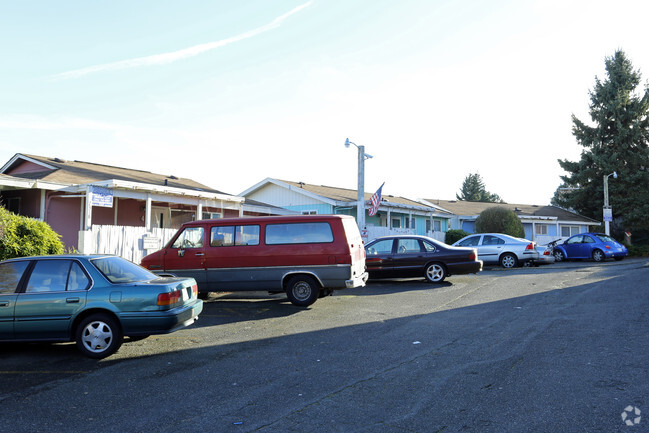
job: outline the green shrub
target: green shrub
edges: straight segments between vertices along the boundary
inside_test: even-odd
[[[64,251],[64,246],[60,239],[60,235],[53,231],[49,225],[35,219],[17,215],[10,212],[0,206],[0,260],[4,260],[9,258],[39,255],[62,254]]]
[[[453,245],[452,244],[466,236],[470,235],[470,233],[460,229],[453,229],[447,231],[445,237],[445,243],[449,245]]]
[[[649,257],[649,246],[643,245],[637,246],[639,245],[626,245],[627,248],[629,252],[629,256],[634,257]]]
[[[476,233],[501,233],[516,237],[523,238],[525,234],[523,225],[516,213],[509,209],[502,207],[492,207],[484,210],[478,217],[475,224],[476,228]]]

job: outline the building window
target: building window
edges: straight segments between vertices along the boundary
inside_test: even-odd
[[[434,220],[434,231],[441,232],[442,230],[441,225],[442,227],[442,221],[440,220]]]
[[[548,235],[548,225],[546,224],[536,224],[535,227],[535,234],[538,235]]]
[[[222,218],[222,214],[221,213],[203,212],[202,214],[202,218],[203,220],[210,219],[218,219]]]
[[[432,227],[431,222],[430,218],[429,220],[428,218],[426,221],[426,232],[430,232]]]
[[[400,228],[401,226],[401,222],[399,218],[393,218],[392,221],[392,228]]]
[[[580,233],[580,227],[578,226],[561,226],[561,236],[564,237],[569,237],[576,234]]]
[[[301,214],[304,215],[317,215],[317,211],[313,210],[308,210],[306,211],[302,211]]]

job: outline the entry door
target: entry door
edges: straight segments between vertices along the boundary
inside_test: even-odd
[[[203,227],[186,227],[179,234],[171,246],[165,250],[164,263],[164,270],[180,277],[192,277],[197,281],[199,288],[206,287],[205,246],[205,232]]]

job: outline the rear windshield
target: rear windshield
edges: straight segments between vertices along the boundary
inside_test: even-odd
[[[330,243],[334,241],[331,225],[327,222],[313,222],[309,223],[296,223],[270,224],[265,227],[265,243],[269,245],[280,244],[293,244],[316,243]]]
[[[120,257],[106,257],[104,258],[94,259],[90,262],[112,283],[130,283],[142,281],[148,281],[159,277],[142,267]]]

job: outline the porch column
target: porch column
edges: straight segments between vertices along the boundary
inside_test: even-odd
[[[85,209],[85,217],[83,227],[84,230],[91,230],[92,214],[92,202],[90,194],[91,194],[90,190],[91,186],[86,186]]]
[[[203,207],[202,202],[200,199],[198,201],[196,215],[196,220],[202,220],[202,211]]]
[[[46,214],[45,216],[46,208],[46,191],[42,189],[41,191],[40,206],[40,221],[41,221],[45,222]]]
[[[152,202],[151,196],[148,192],[147,195],[146,199],[145,216],[145,226],[146,230],[150,232],[151,230],[151,214],[152,208],[151,210]]]

